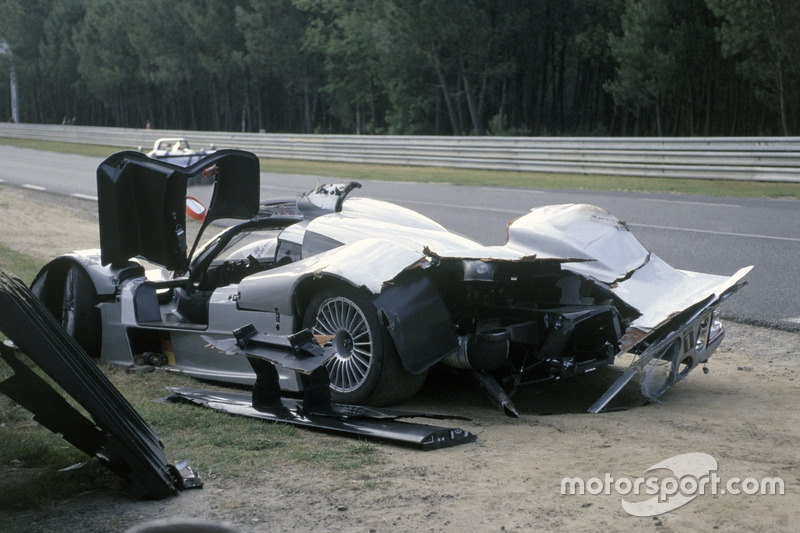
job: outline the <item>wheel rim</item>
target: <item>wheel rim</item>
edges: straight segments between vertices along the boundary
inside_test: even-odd
[[[366,318],[360,308],[354,302],[342,297],[326,299],[320,306],[312,330],[315,335],[333,336],[326,346],[333,346],[337,352],[326,364],[329,372],[331,388],[339,392],[352,392],[364,383],[373,360],[373,350],[372,333]]]

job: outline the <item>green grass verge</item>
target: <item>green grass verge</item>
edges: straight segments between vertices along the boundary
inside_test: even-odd
[[[168,386],[210,387],[185,376],[159,371],[144,374],[127,372],[122,368],[100,364],[104,373],[155,432],[164,444],[167,459],[171,462],[189,459],[206,483],[221,480],[238,480],[267,483],[289,469],[311,469],[321,472],[347,472],[347,479],[365,481],[345,488],[360,489],[377,487],[372,482],[380,476],[369,467],[380,463],[380,447],[376,444],[278,424],[229,415],[194,406],[154,401],[169,395]],[[83,454],[58,435],[52,433],[32,420],[31,414],[4,396],[0,395],[0,509],[20,511],[55,505],[62,501],[90,491],[112,491],[124,496],[130,492],[127,482],[107,470],[98,461]],[[0,361],[0,379],[6,379],[12,371]],[[68,466],[85,463],[81,468],[63,471]]]
[[[187,377],[162,371],[140,374],[132,374],[119,367],[102,366],[105,374],[161,438],[170,458],[174,460],[190,459],[200,471],[213,476],[237,477],[257,475],[262,472],[278,472],[288,463],[334,471],[355,470],[375,462],[377,449],[375,445],[357,440],[344,438],[297,428],[289,425],[265,422],[224,414],[190,405],[156,402],[152,400],[168,396],[168,386],[187,386],[205,388],[216,388]]]
[[[34,277],[41,266],[41,262],[36,260],[25,254],[18,252],[0,244],[0,270],[15,275],[28,285],[32,282]],[[2,207],[2,202],[0,202],[0,207]]]
[[[71,154],[82,155],[103,159],[109,155],[122,150],[122,148],[110,146],[79,144],[75,143],[21,139],[0,137],[0,144],[37,150]],[[131,147],[131,149],[136,149],[136,147]]]
[[[261,159],[262,171],[293,174],[323,175],[358,180],[369,180],[446,183],[457,185],[552,189],[663,193],[725,197],[760,197],[800,199],[800,184],[747,181],[654,178],[500,171],[404,166],[346,164],[271,159]]]
[[[127,372],[122,368],[100,364],[103,372],[162,440],[168,460],[177,461],[188,459],[206,481],[221,479],[243,479],[252,482],[277,476],[286,468],[305,468],[328,472],[347,472],[347,479],[365,481],[347,488],[362,489],[376,488],[378,475],[369,466],[378,464],[381,451],[379,445],[350,438],[344,438],[285,425],[232,416],[193,406],[153,401],[168,396],[167,386],[210,387],[185,376],[159,371],[144,374]],[[112,491],[127,496],[129,488],[126,482],[55,434],[33,421],[31,413],[0,393],[0,510],[24,511],[54,505],[87,492]],[[29,284],[40,265],[32,258],[0,245],[0,269],[13,273]],[[9,366],[0,359],[0,382],[13,375]],[[62,471],[66,467],[85,462],[81,468]]]
[[[656,178],[498,171],[391,165],[372,165],[261,158],[262,171],[291,174],[315,175],[357,180],[370,180],[447,183],[459,185],[582,190],[665,193],[727,197],[759,197],[800,199],[800,184],[747,181]],[[60,142],[25,140],[0,137],[0,143],[26,148],[91,156],[101,159],[121,149],[117,147],[86,145]]]

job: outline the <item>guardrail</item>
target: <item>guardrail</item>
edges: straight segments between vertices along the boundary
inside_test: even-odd
[[[149,150],[156,139],[164,137],[185,137],[193,147],[237,148],[252,151],[260,157],[338,162],[407,165],[574,174],[791,182],[800,183],[800,137],[652,138],[474,137],[311,135],[187,131],[0,123],[0,137],[46,140]]]

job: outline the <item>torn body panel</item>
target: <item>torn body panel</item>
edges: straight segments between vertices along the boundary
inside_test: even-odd
[[[425,263],[425,257],[421,250],[414,250],[384,239],[370,238],[339,247],[301,261],[289,264],[280,269],[250,276],[240,283],[238,305],[240,309],[264,311],[271,311],[277,307],[282,313],[293,314],[293,298],[299,284],[308,278],[328,276],[344,280],[357,287],[364,287],[373,294],[379,294],[386,283],[391,281],[403,271]]]
[[[172,388],[173,394],[167,399],[174,402],[188,402],[231,414],[311,428],[343,434],[417,446],[427,451],[476,441],[476,436],[460,428],[440,427],[406,422],[398,419],[419,417],[430,418],[459,418],[450,416],[416,412],[380,410],[331,402],[329,378],[325,363],[336,354],[334,349],[321,347],[307,329],[288,337],[276,337],[262,333],[250,324],[234,331],[234,338],[210,342],[213,346],[227,354],[246,355],[257,376],[251,395],[236,393],[180,388]],[[283,397],[275,364],[303,373],[305,385],[302,399]]]
[[[570,264],[569,270],[607,284],[612,284],[644,265],[648,260],[649,253],[635,238],[624,223],[607,211],[596,206],[581,204],[566,204],[541,207],[532,210],[527,214],[513,221],[509,226],[506,247],[543,257],[582,259],[586,262]]]
[[[704,300],[675,315],[671,323],[666,327],[662,327],[654,337],[634,328],[628,334],[648,341],[636,342],[632,340],[628,343],[637,347],[636,352],[637,356],[626,371],[614,382],[607,392],[590,407],[589,412],[594,413],[602,411],[620,390],[638,374],[644,375],[641,388],[643,396],[649,400],[656,400],[670,388],[684,378],[699,365],[706,363],[723,340],[725,331],[718,317],[718,306],[747,283],[742,280],[751,268],[744,268],[729,278],[714,286],[710,295]]]
[[[355,436],[413,446],[425,451],[440,449],[477,441],[476,435],[460,428],[436,426],[406,422],[397,419],[413,417],[442,418],[438,415],[388,410],[360,409],[334,405],[330,413],[307,412],[300,401],[292,398],[281,398],[281,407],[267,410],[258,410],[253,407],[250,395],[239,393],[222,393],[215,391],[186,388],[171,388],[173,394],[168,397],[168,401],[190,403],[230,414],[270,421],[284,423],[351,436]]]
[[[167,463],[160,440],[81,348],[53,318],[44,306],[19,280],[0,272],[0,330],[68,395],[89,413],[89,419],[68,403],[65,397],[18,358],[15,349],[5,344],[0,345],[3,360],[13,369],[14,375],[0,383],[0,391],[33,413],[36,420],[52,431],[62,434],[65,439],[115,472],[130,481],[134,493],[141,498],[163,498],[176,494],[180,489],[203,486],[194,473]]]

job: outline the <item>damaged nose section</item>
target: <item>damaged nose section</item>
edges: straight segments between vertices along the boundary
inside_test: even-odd
[[[611,400],[637,375],[641,376],[640,386],[642,394],[648,401],[655,401],[698,366],[706,362],[719,345],[724,337],[724,328],[717,316],[718,311],[710,304],[693,313],[681,327],[647,345],[626,370],[612,385],[601,398],[596,401],[588,411],[592,413],[598,413],[605,409]]]
[[[710,295],[690,307],[674,312],[669,319],[650,332],[633,326],[626,333],[626,337],[633,340],[629,343],[623,343],[623,350],[637,356],[629,367],[590,408],[588,412],[597,413],[605,409],[609,402],[638,374],[642,374],[641,388],[643,396],[650,401],[656,400],[675,384],[683,379],[694,369],[708,360],[721,343],[725,331],[718,317],[718,306],[748,283],[743,279],[753,267],[744,267],[709,290]]]

